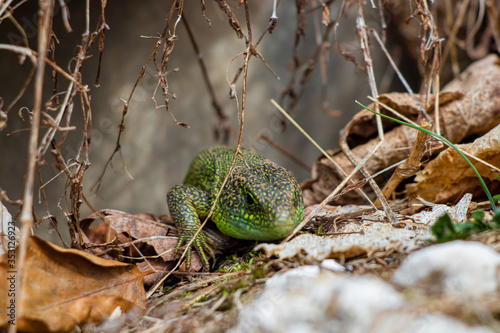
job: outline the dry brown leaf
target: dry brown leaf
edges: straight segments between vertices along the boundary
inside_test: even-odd
[[[158,281],[169,271],[173,269],[174,265],[160,260],[150,260],[146,261],[140,262],[136,264],[137,268],[142,272],[146,272],[152,269],[156,271],[155,273],[146,275],[144,278],[144,284],[147,286],[152,286]]]
[[[175,266],[175,261],[179,259],[181,255],[174,251],[178,241],[176,228],[165,223],[167,219],[162,216],[158,218],[149,214],[130,214],[116,210],[106,209],[95,213],[81,221],[82,229],[85,235],[87,244],[93,243],[89,250],[92,254],[121,261],[125,255],[131,262],[134,258],[141,261],[140,269],[150,267],[147,263],[143,263],[144,257],[148,260],[150,265],[158,269],[169,270]],[[193,250],[192,255],[191,271],[198,271],[204,267],[197,253]],[[90,227],[95,221],[103,218],[106,223],[102,223],[94,227]],[[148,277],[146,281],[148,286],[152,277]],[[139,240],[132,246],[127,244]],[[153,278],[161,275],[154,273]],[[125,243],[126,246],[117,246]],[[113,240],[117,243],[110,244]],[[99,244],[103,246],[94,246]]]
[[[367,161],[366,165],[368,172],[372,174],[406,158],[409,153],[409,147],[411,147],[417,136],[417,131],[408,127],[400,126],[386,133],[384,143],[374,155]],[[310,187],[314,200],[311,204],[321,202],[340,183],[342,179],[335,170],[332,163],[324,157],[320,157],[313,167],[313,176],[317,181],[311,183]],[[365,156],[372,152],[379,139],[372,140],[366,144],[356,147],[352,152],[357,156]],[[353,169],[352,165],[343,153],[339,153],[332,158],[348,173]],[[358,196],[354,192],[350,192],[340,198],[335,204],[356,204]],[[310,195],[305,188],[305,197]],[[306,206],[310,203],[305,203]]]
[[[500,123],[500,58],[493,54],[470,65],[461,75],[445,86],[439,96],[440,112],[440,120],[442,135],[454,143],[458,143],[469,137],[483,135]],[[416,130],[400,125],[384,119],[385,141],[374,156],[367,161],[365,168],[371,175],[404,159],[408,156],[416,136]],[[354,155],[360,160],[374,149],[378,142],[375,117],[370,111],[363,110],[354,116],[352,121],[347,125],[342,135],[349,145]],[[303,183],[305,206],[321,202],[339,184],[343,177],[339,175],[329,160],[320,156],[313,167],[312,179]],[[415,121],[420,110],[426,110],[433,118],[434,96],[428,101],[416,99],[407,94],[399,93],[392,93],[380,96],[382,102],[392,107],[405,116]],[[347,158],[340,150],[332,154],[334,159],[347,174],[354,168]],[[356,203],[359,198],[354,192],[344,196],[335,203],[340,204]],[[382,112],[386,114],[392,114],[381,107]]]
[[[473,170],[468,164],[455,150],[449,148],[442,152],[422,170],[417,173],[416,183],[407,185],[408,194],[411,198],[419,196],[428,201],[439,203],[453,202],[464,193],[480,194],[484,193],[479,181]],[[500,127],[499,125],[485,135],[468,144],[456,145],[459,149],[468,153],[500,169]],[[497,178],[499,173],[487,166],[470,158],[469,158],[479,172],[485,180],[490,190],[495,194],[500,192],[500,182]]]
[[[145,291],[143,285],[143,274],[133,265],[102,259],[82,251],[71,249],[65,249],[45,241],[33,235],[29,240],[24,269],[25,279],[22,300],[16,299],[16,311],[17,329],[21,331],[38,332],[50,332],[67,331],[78,325],[89,322],[100,322],[108,317],[119,306],[123,312],[134,310],[143,311],[145,304]],[[10,318],[6,316],[5,310],[11,299],[3,296],[0,300],[0,328],[7,328]],[[8,267],[7,256],[2,256],[0,263],[1,276],[7,276],[12,269]],[[0,295],[7,295],[9,288],[9,280],[2,278],[0,284]],[[22,313],[18,312],[22,307]]]
[[[177,243],[178,239],[168,226],[148,219],[149,215],[141,214],[133,215],[121,211],[106,209],[93,214],[81,222],[83,231],[91,242],[103,244],[111,242],[116,237],[122,244],[130,242],[135,240],[139,240],[143,243],[153,246],[157,254],[161,255],[164,261],[171,261],[177,259],[173,250]],[[90,225],[99,218],[104,218],[107,223],[102,223],[95,227],[90,228]],[[140,254],[131,249],[128,256],[140,256]],[[140,244],[136,244],[137,247],[141,248]],[[150,255],[150,253],[142,253],[145,255]],[[168,234],[172,234],[172,236],[165,236]]]
[[[96,219],[104,218],[111,228],[118,233],[127,233],[134,239],[139,239],[157,235],[165,235],[168,233],[169,229],[167,225],[148,219],[145,214],[138,214],[136,215],[116,210],[105,209],[91,215],[86,219],[82,220],[82,229],[87,229]]]

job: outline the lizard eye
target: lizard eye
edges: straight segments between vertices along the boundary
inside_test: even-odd
[[[245,193],[244,195],[244,199],[245,203],[249,206],[252,206],[256,203],[252,195],[248,193]]]

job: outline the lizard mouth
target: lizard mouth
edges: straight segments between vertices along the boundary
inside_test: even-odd
[[[263,241],[274,241],[282,239],[289,235],[297,225],[301,222],[303,214],[301,209],[292,208],[290,209],[284,209],[280,211],[271,218],[255,219],[249,219],[247,217],[234,214],[228,223],[222,223],[225,221],[214,221],[220,231],[229,236],[237,239]]]
[[[250,239],[260,241],[273,241],[282,239],[289,235],[293,230],[298,223],[297,220],[297,216],[294,214],[281,214],[264,226],[260,228],[256,228],[252,230],[247,230],[245,236],[246,239]]]
[[[271,240],[275,240],[284,238],[290,234],[298,223],[296,214],[281,214],[272,222],[271,227],[271,233],[277,237],[274,239],[268,239]]]

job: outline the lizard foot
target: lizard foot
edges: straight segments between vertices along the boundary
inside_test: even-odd
[[[215,263],[215,253],[213,249],[214,245],[213,241],[202,232],[200,232],[196,238],[190,246],[186,254],[186,269],[189,270],[191,266],[191,252],[193,248],[197,251],[203,264],[204,268],[207,272],[210,271],[209,256]],[[175,249],[178,252],[185,245],[189,243],[194,236],[195,232],[189,232],[179,236],[179,240]]]

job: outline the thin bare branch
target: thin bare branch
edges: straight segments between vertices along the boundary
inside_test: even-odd
[[[33,209],[34,184],[37,164],[37,155],[39,127],[42,103],[43,83],[45,68],[45,58],[47,54],[52,22],[51,18],[54,6],[54,0],[39,0],[38,35],[38,53],[37,70],[35,76],[34,106],[33,113],[30,136],[30,142],[28,148],[28,168],[26,174],[27,175],[23,196],[23,204],[20,217],[21,227],[21,236],[18,268],[19,276],[19,289],[17,295],[18,299],[22,299],[24,276],[24,264],[27,251],[28,239],[34,220],[32,211]],[[23,314],[22,301],[19,304],[19,319]],[[15,329],[15,324],[9,327]]]

